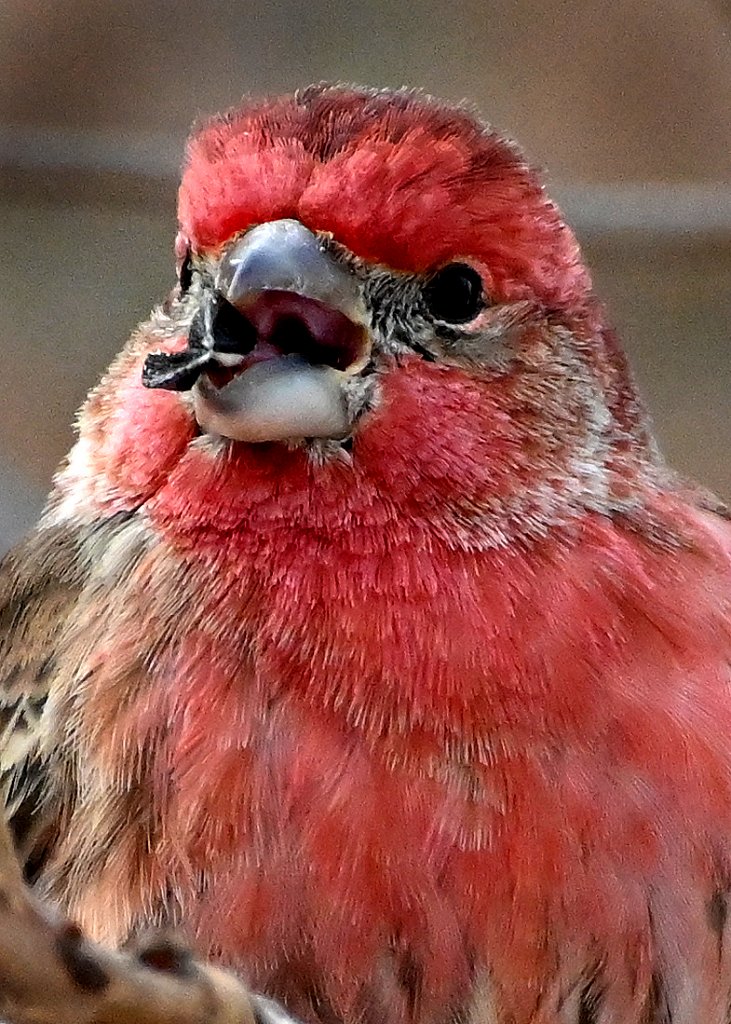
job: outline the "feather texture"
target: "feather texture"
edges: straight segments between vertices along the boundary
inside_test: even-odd
[[[57,656],[66,624],[73,612],[83,577],[75,531],[65,526],[48,529],[38,529],[5,558],[0,567],[0,781],[6,813],[31,877],[40,868],[45,847],[54,831],[56,814],[44,801],[46,786],[43,750],[43,712],[57,667]]]
[[[97,937],[117,942],[149,923],[183,923],[204,952],[236,965],[261,989],[313,1024],[727,1024],[731,1008],[728,902],[731,882],[731,527],[719,502],[676,479],[659,454],[619,344],[594,296],[575,240],[517,148],[466,114],[414,94],[316,87],[291,97],[255,102],[202,128],[192,141],[181,190],[179,253],[187,253],[186,281],[133,337],[81,411],[78,437],[39,530],[1,567],[0,592],[6,803],[21,834],[43,834],[38,883]],[[141,370],[150,352],[178,353],[214,282],[222,251],[251,223],[298,216],[362,283],[369,304],[372,358],[349,442],[241,445],[200,431],[189,394],[144,390]],[[427,318],[422,291],[436,265],[464,259],[480,272],[486,299],[472,323],[448,326]]]

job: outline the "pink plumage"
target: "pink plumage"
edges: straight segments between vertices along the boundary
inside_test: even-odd
[[[85,577],[63,636],[51,698],[51,787],[65,810],[41,880],[95,934],[118,941],[143,923],[181,920],[204,952],[219,956],[309,1021],[408,1024],[655,1024],[726,1021],[731,995],[726,909],[731,863],[731,533],[719,503],[676,479],[658,454],[621,350],[594,295],[575,239],[517,149],[467,114],[413,94],[317,87],[291,97],[252,103],[202,128],[191,142],[180,197],[179,260],[191,259],[194,276],[134,337],[82,412],[79,440],[59,478],[45,527],[80,531]],[[171,357],[189,351],[196,309],[221,282],[220,262],[255,226],[294,220],[361,283],[372,353],[343,386],[354,411],[348,437],[256,444],[205,433],[187,393],[143,389],[141,371],[152,350]],[[470,318],[447,325],[429,312],[427,284],[451,264],[478,274],[484,297]]]

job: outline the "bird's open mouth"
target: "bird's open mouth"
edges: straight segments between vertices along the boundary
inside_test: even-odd
[[[350,271],[333,261],[315,235],[297,221],[279,221],[258,226],[240,239],[221,260],[214,293],[207,296],[191,325],[188,347],[183,352],[151,354],[146,362],[142,380],[148,386],[192,391],[196,418],[204,431],[247,442],[292,440],[308,437],[343,438],[350,432],[345,383],[367,365],[370,355],[370,343],[358,284]]]
[[[251,442],[309,437],[345,437],[350,428],[344,393],[344,378],[361,370],[367,361],[369,348],[365,329],[323,302],[293,293],[274,289],[261,292],[239,312],[227,313],[228,332],[217,357],[206,366],[193,389],[196,417],[205,431]],[[243,321],[237,331],[234,319],[238,316]]]
[[[233,309],[226,314],[227,335],[216,347],[216,352],[233,356],[231,367],[212,363],[205,371],[216,386],[223,386],[234,376],[257,363],[296,354],[312,366],[321,365],[344,371],[361,368],[367,347],[364,330],[342,313],[317,300],[291,292],[269,289],[254,297],[239,310]],[[221,321],[220,309],[214,320]]]

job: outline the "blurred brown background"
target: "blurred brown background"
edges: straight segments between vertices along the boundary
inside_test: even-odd
[[[322,78],[395,85],[418,85],[450,99],[474,99],[486,117],[518,138],[535,162],[547,167],[552,186],[584,243],[597,284],[622,332],[655,418],[663,447],[676,465],[731,498],[731,5],[721,0],[574,1],[472,0],[451,7],[435,0],[418,4],[286,2],[268,3],[81,0],[54,4],[37,0],[3,0],[0,10],[0,260],[3,312],[0,321],[0,548],[35,517],[56,463],[70,443],[73,410],[134,325],[172,284],[175,180],[186,128],[195,117],[235,103],[243,92],[287,89]]]

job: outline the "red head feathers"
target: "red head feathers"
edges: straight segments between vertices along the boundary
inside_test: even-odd
[[[471,259],[486,268],[490,293],[509,300],[535,296],[550,305],[577,304],[591,285],[574,237],[517,147],[475,120],[466,110],[452,108],[417,93],[315,86],[286,97],[252,102],[204,126],[191,140],[180,195],[180,228],[194,249],[215,248],[251,225],[280,218],[297,218],[313,230],[330,232],[359,257],[399,270],[424,271],[451,259]]]

